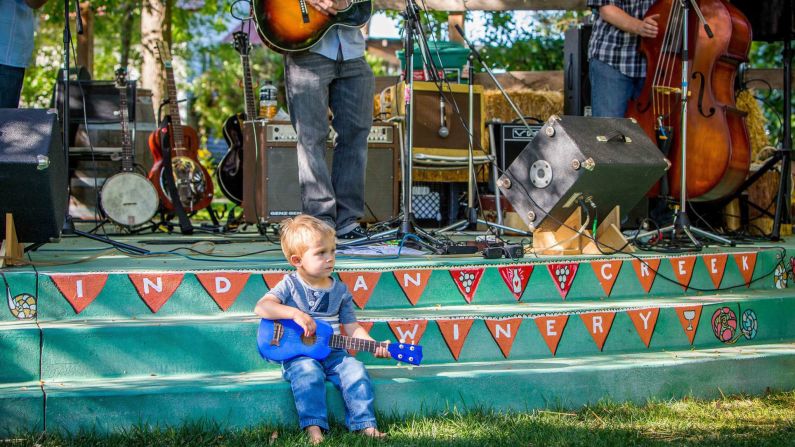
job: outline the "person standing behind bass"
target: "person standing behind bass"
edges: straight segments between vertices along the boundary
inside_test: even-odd
[[[34,46],[34,31],[36,20],[34,10],[43,6],[49,0],[0,0],[0,108],[18,108],[24,78],[25,70],[29,63]]]
[[[364,195],[367,141],[372,121],[375,80],[371,69],[364,57],[365,47],[364,37],[358,28],[335,26],[315,45],[306,51],[285,54],[285,87],[290,117],[298,136],[297,148],[300,186],[303,212],[328,223],[342,240],[367,237],[357,222],[364,214]],[[329,107],[332,114],[332,125],[337,134],[335,143],[332,169],[329,173],[325,160]],[[307,0],[310,6],[327,15],[335,15],[338,10],[336,2],[329,0]]]
[[[643,87],[646,74],[646,63],[642,54],[638,51],[640,38],[655,38],[658,33],[658,14],[643,18],[649,8],[656,0],[588,0],[587,5],[595,10],[596,17],[589,43],[588,55],[589,61],[589,74],[591,85],[591,103],[593,116],[606,117],[624,117],[628,101],[637,97]]]

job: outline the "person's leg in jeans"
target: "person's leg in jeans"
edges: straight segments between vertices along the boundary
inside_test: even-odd
[[[0,65],[0,108],[17,108],[19,104],[21,90],[23,85],[25,70],[24,68]]]
[[[326,391],[324,366],[317,360],[302,356],[283,363],[283,377],[290,383],[298,416],[300,428],[304,429],[309,426],[318,426],[325,431],[329,428],[326,403]]]
[[[333,116],[332,124],[337,134],[334,151],[332,174],[332,182],[336,198],[336,227],[338,234],[344,234],[356,228],[357,222],[364,214],[365,181],[367,154],[367,140],[372,123],[374,87],[374,77],[369,65],[363,57],[344,61],[337,62],[336,79],[331,83],[329,91],[329,103]]]
[[[332,350],[331,354],[323,362],[328,380],[340,390],[345,404],[345,416],[346,424],[350,431],[356,431],[368,428],[376,428],[376,421],[373,406],[374,396],[370,378],[362,362],[349,355],[341,350]]]
[[[592,115],[598,117],[624,117],[628,102],[635,94],[637,79],[629,77],[607,64],[597,59],[590,59],[589,64],[589,73],[591,85],[591,99]]]

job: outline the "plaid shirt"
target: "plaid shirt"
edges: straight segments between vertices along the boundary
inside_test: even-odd
[[[641,19],[655,0],[587,0],[588,7],[594,8],[594,13],[597,18],[594,24],[589,44],[588,59],[595,58],[617,69],[624,75],[635,78],[643,78],[646,74],[646,64],[642,54],[638,50],[639,36],[623,31],[603,20],[598,13],[598,8],[605,5],[613,5],[619,7],[632,17]]]

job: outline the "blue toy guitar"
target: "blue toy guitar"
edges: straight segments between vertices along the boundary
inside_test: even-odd
[[[300,356],[306,356],[319,360],[326,358],[330,354],[331,348],[349,349],[374,353],[378,347],[384,347],[395,360],[415,365],[419,365],[422,359],[422,346],[403,343],[387,343],[344,336],[334,334],[331,326],[326,322],[319,320],[315,320],[317,326],[315,334],[310,337],[305,337],[303,328],[292,320],[275,320],[262,319],[259,326],[257,337],[258,350],[263,358],[274,361],[284,361]]]

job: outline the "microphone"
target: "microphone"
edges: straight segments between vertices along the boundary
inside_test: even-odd
[[[446,124],[446,113],[445,100],[443,95],[440,95],[440,126],[438,130],[438,135],[442,138],[447,138],[449,135],[449,130]]]
[[[83,26],[83,22],[80,10],[80,0],[75,0],[76,12],[76,26],[77,32],[79,35],[83,35],[84,31]]]

